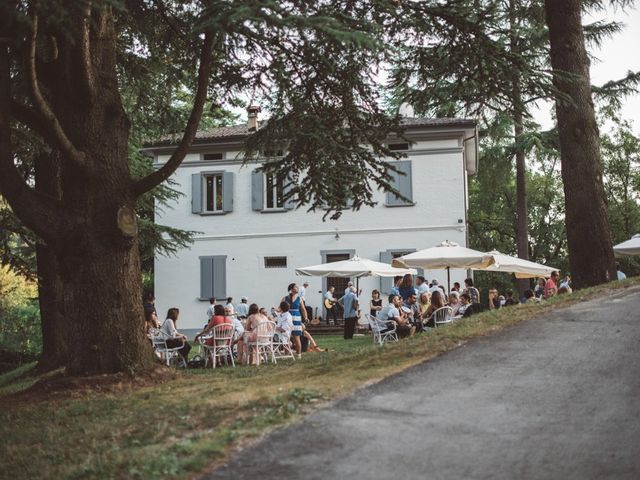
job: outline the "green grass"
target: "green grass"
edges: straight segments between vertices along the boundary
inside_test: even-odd
[[[320,346],[330,348],[329,352],[306,354],[301,361],[282,361],[276,365],[246,366],[231,368],[179,371],[176,377],[155,385],[139,387],[130,384],[81,392],[49,393],[46,401],[29,401],[22,405],[15,405],[17,397],[11,395],[32,385],[38,377],[29,376],[28,367],[0,376],[0,400],[3,406],[0,415],[0,472],[10,472],[13,478],[190,478],[198,472],[224,460],[230,450],[274,428],[295,420],[321,403],[349,393],[355,389],[449,350],[471,339],[549,312],[554,309],[606,291],[640,284],[640,280],[636,279],[586,290],[539,305],[516,307],[478,315],[444,328],[380,348],[372,345],[370,337],[358,337],[348,342],[337,336],[320,336],[316,338]]]

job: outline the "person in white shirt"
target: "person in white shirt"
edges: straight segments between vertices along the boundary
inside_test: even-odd
[[[616,264],[617,276],[617,280],[623,280],[627,278],[625,273],[622,272],[619,264]]]
[[[439,283],[437,279],[433,279],[435,280],[432,280],[432,285],[430,289],[429,290],[430,293],[437,292],[442,293],[441,289],[440,291]]]
[[[334,297],[335,286],[331,286],[324,295],[325,304],[326,318],[327,325],[329,325],[329,316],[332,316],[333,324],[337,324],[337,315],[338,305],[337,301]],[[328,305],[331,305],[331,308],[328,308]]]
[[[289,304],[285,301],[281,302],[279,307],[278,312],[276,323],[276,332],[280,339],[284,343],[289,343],[293,329],[293,318],[289,311]]]
[[[416,289],[417,290],[417,294],[418,298],[424,293],[430,292],[429,291],[429,287],[424,277],[425,276],[416,276],[415,290]]]
[[[347,295],[353,286],[353,282],[349,281],[346,288],[344,292],[345,295]]]
[[[228,297],[227,300],[227,304],[225,305],[225,309],[229,309],[230,315],[234,315],[235,313],[235,308],[232,302],[233,302],[233,298],[232,297]]]
[[[215,306],[217,302],[216,298],[214,297],[213,297],[209,299],[210,303],[209,307],[208,307],[206,312],[207,318],[207,325],[211,319],[214,315]]]
[[[236,310],[236,314],[241,318],[246,318],[248,315],[249,311],[248,298],[246,297],[242,297],[241,299],[241,303],[237,306]]]
[[[183,347],[178,351],[185,361],[185,363],[188,359],[188,355],[191,348],[190,344],[187,341],[187,337],[177,331],[176,325],[179,315],[179,309],[174,307],[168,310],[167,317],[161,327],[160,332],[166,339],[166,344],[168,348],[175,348],[181,346]]]
[[[306,280],[300,288],[299,286],[299,290],[298,294],[299,296],[302,300],[306,300],[305,295],[306,297],[306,290],[309,285],[309,284]]]

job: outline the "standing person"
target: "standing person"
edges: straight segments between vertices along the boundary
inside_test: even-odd
[[[231,316],[235,314],[235,308],[233,304],[233,299],[232,297],[228,297],[227,299],[227,303],[224,308],[228,308]]]
[[[403,278],[403,276],[395,276],[393,281],[395,285],[391,288],[390,295],[399,295],[399,287],[402,282]]]
[[[413,277],[410,273],[404,275],[398,289],[400,295],[405,302],[410,295],[415,295],[417,294],[416,290],[413,285]]]
[[[188,360],[188,355],[191,348],[190,344],[189,344],[185,335],[178,332],[176,326],[179,315],[179,309],[174,307],[168,310],[166,319],[161,327],[161,332],[167,337],[166,344],[168,348],[175,348],[181,346],[183,347],[178,352],[183,358],[185,362]]]
[[[150,292],[145,295],[143,303],[143,309],[146,316],[149,312],[154,312],[157,318],[157,311],[155,305],[155,296],[151,293]]]
[[[432,294],[437,291],[437,292],[441,292],[438,280],[437,279],[433,279],[431,283],[431,286],[429,292]]]
[[[301,338],[303,334],[302,323],[303,319],[307,323],[307,314],[304,302],[299,296],[299,292],[298,287],[295,283],[291,283],[288,287],[288,295],[281,300],[285,302],[289,305],[289,313],[291,314],[293,321],[292,342],[297,354],[297,358],[301,359],[301,351],[302,347],[301,342]]]
[[[294,328],[293,318],[290,312],[290,307],[288,302],[284,301],[281,302],[278,310],[278,314],[276,318],[276,333],[279,337],[282,343],[287,344],[291,343],[291,339]]]
[[[480,303],[480,295],[478,289],[474,285],[472,278],[468,278],[464,280],[465,286],[464,294],[465,292],[469,295],[472,304]]]
[[[358,299],[354,287],[352,286],[343,297],[339,299],[339,303],[344,306],[344,339],[352,339],[355,329],[357,319]]]
[[[426,282],[426,280],[424,276],[418,275],[416,278],[415,282],[415,286],[417,293],[418,298],[424,293],[428,292],[429,290],[429,286]]]
[[[556,295],[558,290],[557,281],[560,274],[556,271],[552,272],[550,277],[545,284],[544,289],[544,293],[543,298],[548,299]]]
[[[617,280],[623,280],[627,278],[625,273],[621,271],[620,264],[618,263],[616,264],[617,276]]]
[[[215,297],[211,297],[209,300],[210,304],[206,311],[207,319],[207,323],[209,323],[209,322],[214,315],[215,313],[215,308],[217,301]]]
[[[241,299],[241,303],[237,306],[236,310],[237,316],[241,319],[247,318],[249,311],[248,298],[246,297],[242,297]]]
[[[370,301],[370,315],[374,317],[376,317],[378,312],[382,309],[382,300],[380,296],[380,292],[376,289],[375,288],[372,292],[372,298]]]
[[[309,286],[310,285],[308,281],[305,281],[302,287],[300,287],[300,293],[299,291],[300,298],[304,301],[307,314],[307,320],[312,319],[313,317],[313,309],[308,304],[308,300],[306,296],[306,292]]]
[[[347,288],[346,286],[344,293],[346,295],[350,290],[353,286],[353,282],[351,281],[350,280],[347,284]]]
[[[338,322],[337,317],[337,303],[334,297],[335,286],[330,286],[326,293],[324,295],[324,303],[326,314],[326,322],[329,326],[329,315],[333,316],[332,317],[332,323],[337,325]]]

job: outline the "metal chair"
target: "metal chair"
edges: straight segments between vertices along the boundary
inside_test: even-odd
[[[454,321],[453,314],[453,308],[446,306],[435,310],[429,318],[429,320],[433,320],[433,323],[435,327],[448,324]]]
[[[152,328],[148,335],[152,343],[154,349],[160,356],[160,358],[164,360],[167,366],[171,365],[172,360],[178,359],[179,364],[185,368],[187,367],[185,359],[179,352],[183,347],[182,346],[174,347],[168,347],[167,341],[171,338],[159,329]]]
[[[385,342],[390,341],[398,342],[398,337],[396,331],[396,326],[395,322],[385,322],[369,314],[365,314],[371,328],[373,339],[373,343],[383,346]]]
[[[254,341],[247,342],[248,352],[251,356],[251,349],[254,349],[256,353],[256,359],[258,366],[260,363],[260,359],[264,358],[265,362],[268,362],[270,356],[272,363],[276,363],[275,353],[274,349],[273,338],[275,331],[276,324],[272,321],[262,321],[256,326],[255,331],[256,335]]]
[[[227,359],[230,359],[232,366],[235,367],[235,364],[233,356],[233,342],[235,330],[233,324],[225,323],[213,327],[212,343],[203,345],[204,349],[208,352],[208,357],[210,356],[212,363],[212,368],[216,368],[217,359],[224,360],[226,364]]]

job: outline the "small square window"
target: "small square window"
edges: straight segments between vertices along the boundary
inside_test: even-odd
[[[264,257],[264,264],[265,268],[287,268],[287,256],[278,256],[276,257]]]
[[[406,143],[392,143],[388,144],[388,146],[389,150],[394,151],[408,151],[410,147],[409,143],[404,142]]]
[[[224,158],[224,153],[218,152],[220,153],[207,153],[203,154],[203,160],[207,161],[210,160],[223,160]]]

